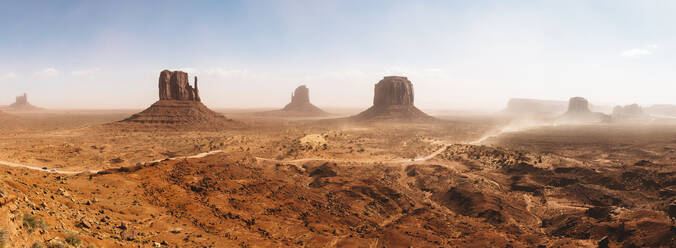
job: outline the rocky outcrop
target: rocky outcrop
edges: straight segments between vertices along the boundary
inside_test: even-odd
[[[610,120],[609,116],[605,114],[591,111],[589,106],[589,102],[585,98],[579,97],[572,97],[569,101],[568,108],[567,112],[560,118],[560,121],[569,122],[606,122]]]
[[[197,77],[195,77],[195,87],[190,86],[188,80],[188,74],[184,72],[180,71],[173,71],[165,70],[160,73],[159,82],[159,96],[160,100],[182,100],[201,101],[199,95],[199,91],[197,87]]]
[[[414,106],[414,96],[413,85],[406,77],[394,76],[387,76],[375,85],[373,106],[365,111],[353,117],[356,120],[402,120],[406,121],[421,120],[432,120],[433,118],[418,109]]]
[[[23,95],[19,96],[16,97],[16,102],[8,106],[8,110],[15,111],[26,111],[37,110],[41,109],[41,108],[34,106],[29,103],[27,99],[27,95],[25,92]]]
[[[149,125],[155,127],[160,127],[206,129],[216,129],[235,126],[241,126],[241,124],[228,119],[222,115],[211,110],[202,103],[197,86],[197,77],[195,77],[195,88],[191,87],[188,82],[188,74],[181,71],[171,71],[165,70],[160,73],[159,80],[159,100],[146,109],[124,120],[120,121],[121,124],[140,124]]]

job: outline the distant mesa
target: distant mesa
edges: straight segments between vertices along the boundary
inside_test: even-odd
[[[643,121],[647,120],[651,117],[644,112],[642,107],[637,104],[630,104],[632,105],[620,106],[616,106],[613,110],[611,117],[614,122],[635,121]]]
[[[34,106],[28,102],[27,95],[25,92],[23,95],[19,96],[16,97],[16,101],[12,104],[10,104],[7,108],[7,110],[14,111],[32,111],[39,110],[43,109],[35,106]]]
[[[414,106],[414,96],[413,85],[406,77],[394,76],[387,76],[375,85],[373,106],[357,115],[352,117],[352,119],[361,121],[382,120],[416,121],[429,120],[435,119],[423,112]]]
[[[309,89],[305,85],[301,85],[295,89],[291,96],[291,102],[284,107],[283,109],[264,112],[260,114],[270,116],[291,117],[317,117],[331,115],[314,105],[310,102],[309,93]]]
[[[522,98],[513,98],[508,100],[507,107],[500,113],[513,116],[542,117],[555,117],[564,114],[568,109],[569,102],[565,101]],[[608,112],[612,109],[608,106],[595,105],[589,104],[589,108],[594,112]]]
[[[189,85],[187,73],[180,71],[173,71],[165,70],[160,73],[159,80],[159,100],[143,111],[119,122],[124,123],[151,124],[172,127],[220,128],[228,124],[234,124],[235,122],[207,108],[201,101],[197,84],[197,77],[195,77],[194,88]]]
[[[585,98],[579,97],[572,97],[569,101],[567,113],[566,111],[560,119],[560,120],[572,122],[606,122],[610,120],[609,116],[605,114],[597,112],[592,112],[589,107],[589,102]]]

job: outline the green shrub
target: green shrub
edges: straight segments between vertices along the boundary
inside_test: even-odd
[[[33,248],[44,248],[44,246],[37,242],[36,242],[30,247]]]
[[[46,223],[42,220],[32,215],[28,214],[24,214],[23,219],[23,226],[27,228],[28,232],[31,233],[37,228],[44,229],[47,227]]]
[[[65,237],[65,241],[69,244],[77,247],[82,244],[82,242],[79,237],[78,238],[76,234],[70,234]]]

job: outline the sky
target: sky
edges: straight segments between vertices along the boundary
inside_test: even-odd
[[[216,108],[245,108],[280,107],[289,102],[292,89],[302,84],[309,86],[311,102],[323,107],[365,108],[371,106],[374,84],[387,75],[407,76],[414,86],[416,105],[423,109],[466,109],[497,110],[504,107],[509,98],[529,98],[565,100],[573,96],[585,97],[595,104],[676,104],[676,1],[625,1],[621,0],[571,1],[377,1],[284,0],[272,1],[112,1],[94,0],[72,1],[0,1],[0,105],[11,104],[16,96],[26,92],[34,105],[50,108],[103,109],[144,108],[158,99],[157,84],[159,73],[162,69],[182,70],[199,77],[200,92],[205,105]]]

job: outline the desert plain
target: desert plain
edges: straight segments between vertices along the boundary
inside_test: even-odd
[[[468,115],[438,116],[431,122],[362,122],[341,118],[290,118],[268,117],[245,111],[221,112],[238,123],[232,127],[210,130],[155,129],[136,129],[115,124],[138,110],[96,111],[44,111],[35,112],[14,112],[0,118],[0,225],[10,247],[130,247],[671,247],[676,243],[676,127],[670,123],[523,125],[512,117],[497,115]]]

